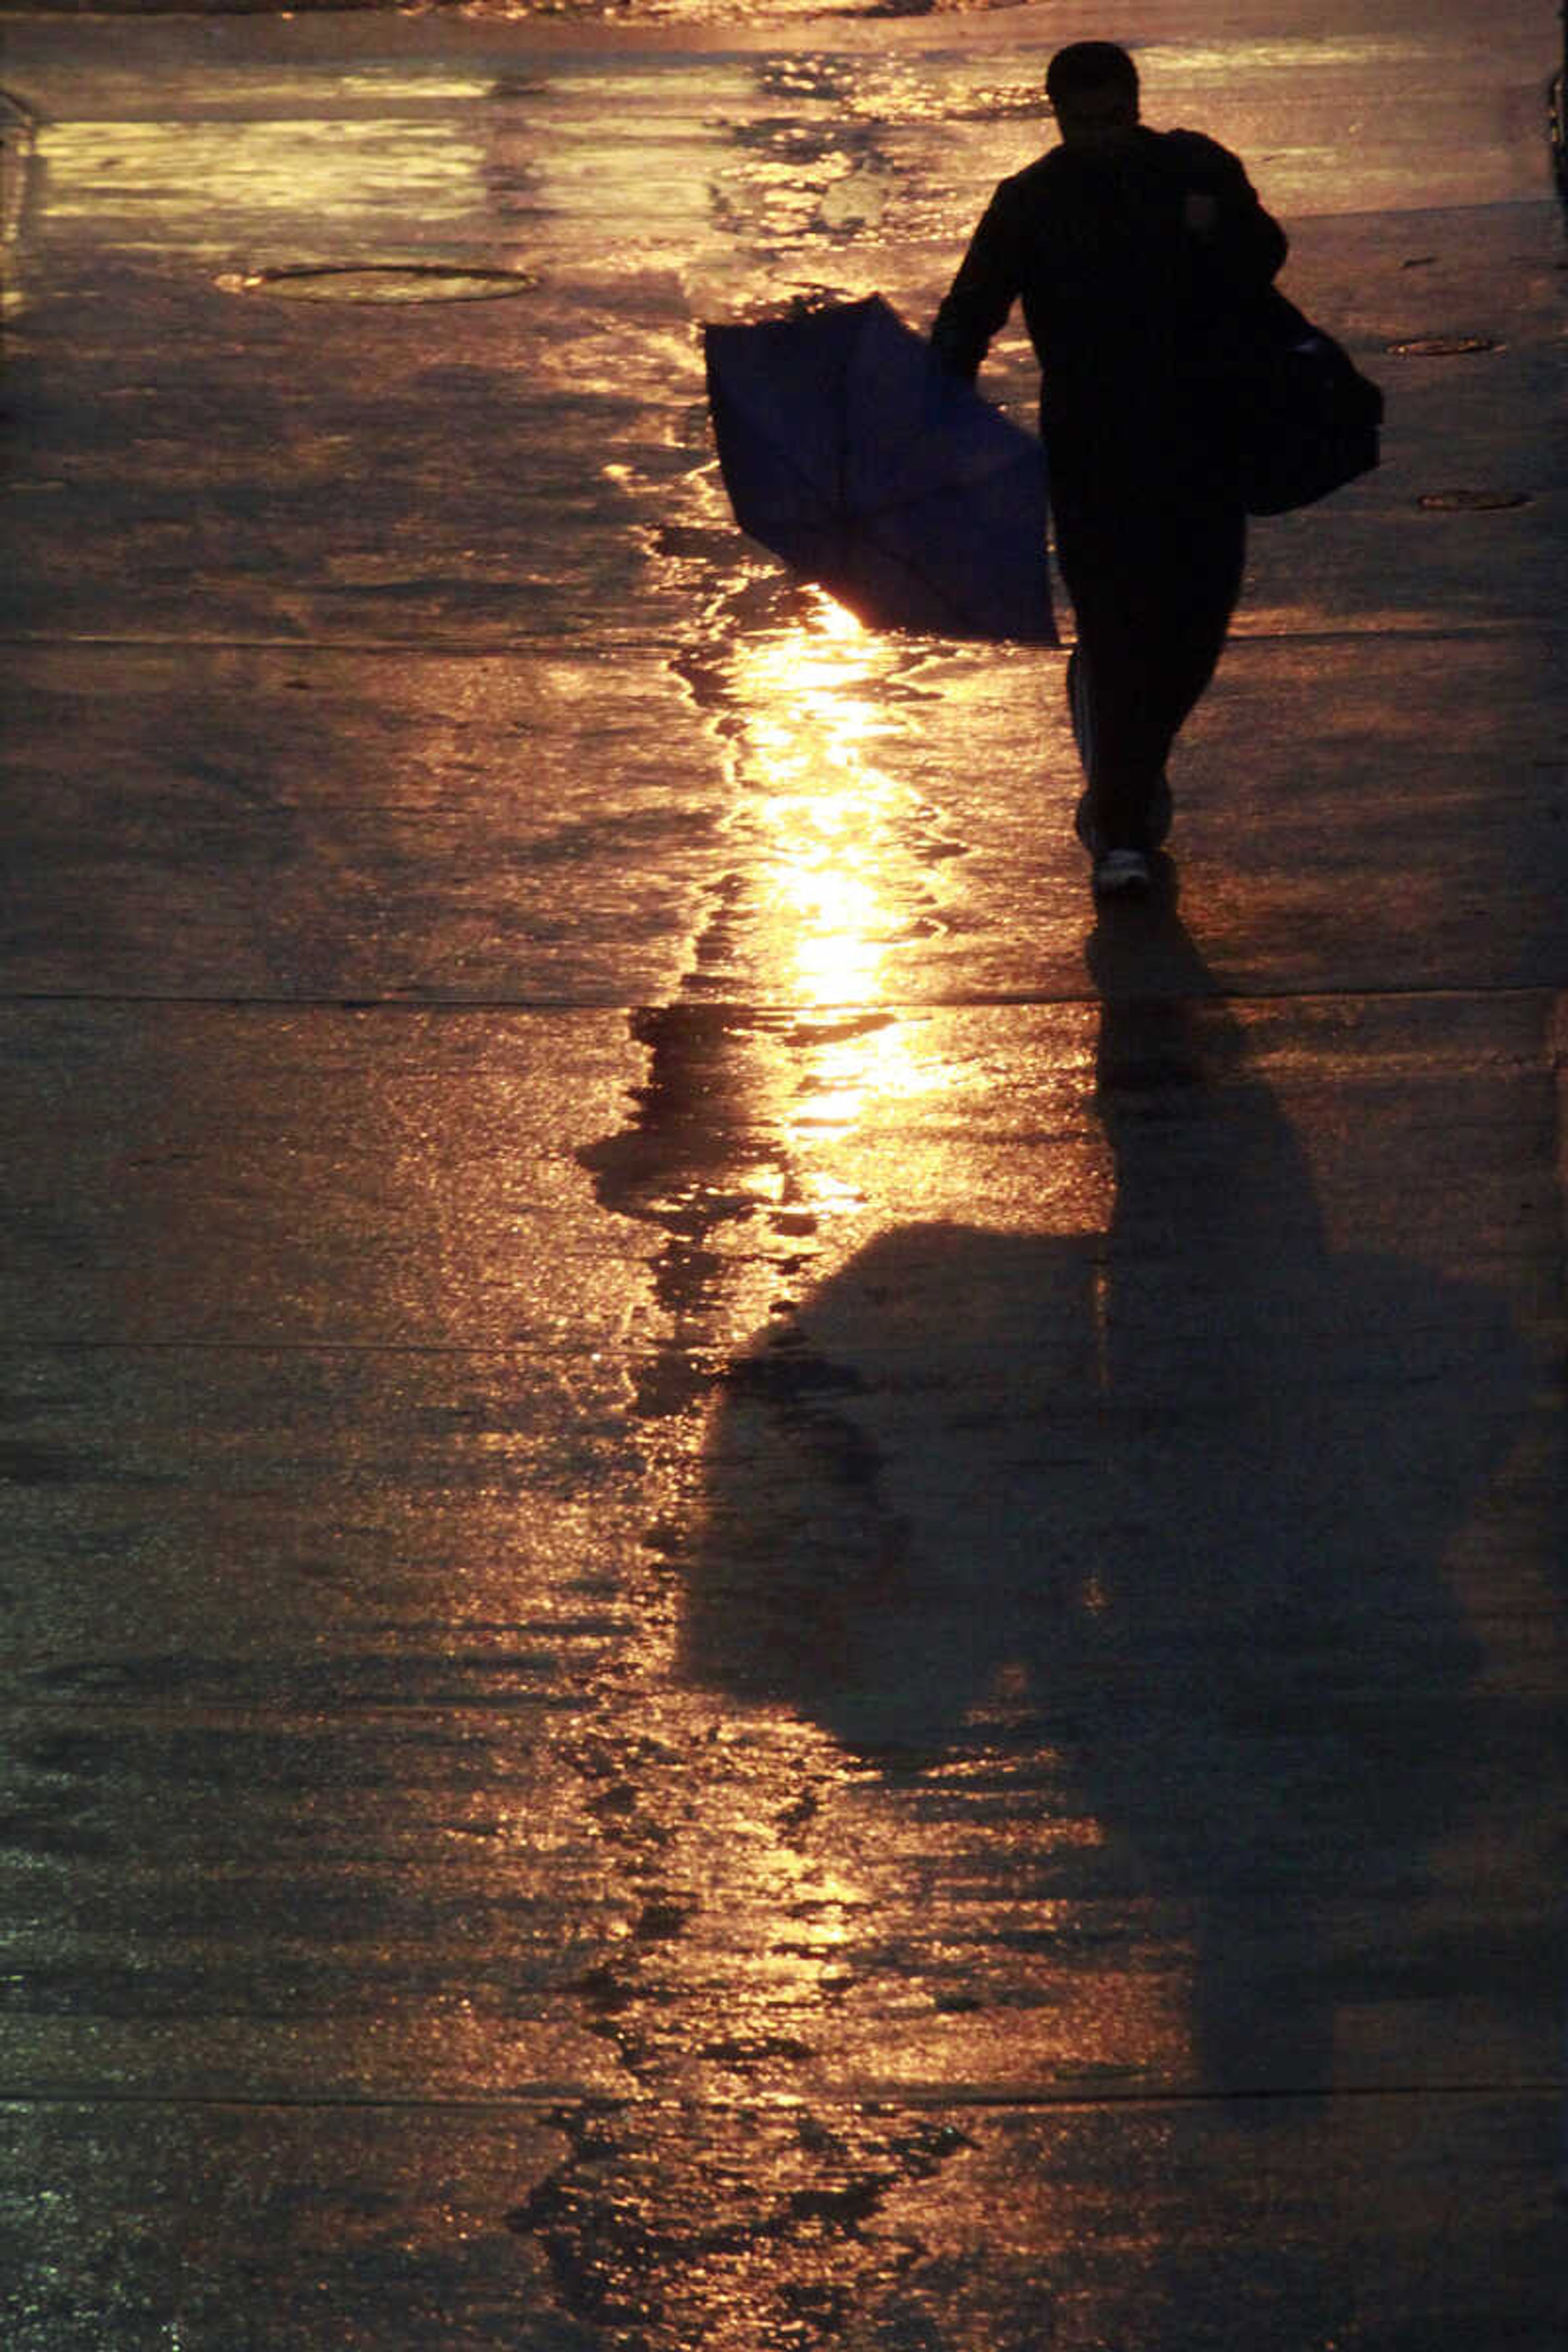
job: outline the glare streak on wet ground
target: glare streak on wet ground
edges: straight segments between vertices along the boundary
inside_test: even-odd
[[[1041,52],[1100,23],[1075,5],[812,23],[656,7],[629,19],[8,20],[6,85],[37,117],[7,284],[8,924],[0,949],[2,1316],[0,2300],[7,2352],[521,2347],[521,2352],[1555,2352],[1563,2338],[1563,254],[1538,119],[1552,27],[1470,5],[1149,9],[1149,111],[1229,139],[1292,232],[1289,289],[1341,331],[1390,395],[1383,470],[1321,510],[1257,528],[1238,638],[1180,758],[1174,900],[1097,925],[1075,845],[1060,656],[866,635],[734,533],[711,458],[697,328],[806,293],[879,291],[923,321],[994,180],[1042,145]],[[1025,419],[1034,388],[1016,335],[987,382]]]

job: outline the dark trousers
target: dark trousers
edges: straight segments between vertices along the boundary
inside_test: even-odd
[[[1076,614],[1077,645],[1068,677],[1074,731],[1086,777],[1089,817],[1103,846],[1148,850],[1157,846],[1170,806],[1163,773],[1175,736],[1214,674],[1240,589],[1245,552],[1245,513],[1234,497],[1193,495],[1163,499],[1074,496],[1058,488],[1056,499],[1057,553]]]

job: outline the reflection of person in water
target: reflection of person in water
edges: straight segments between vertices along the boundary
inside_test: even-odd
[[[1177,731],[1215,671],[1241,583],[1245,539],[1244,508],[1202,365],[1238,308],[1267,289],[1287,254],[1286,236],[1259,204],[1237,159],[1210,139],[1184,130],[1157,133],[1139,121],[1139,79],[1131,58],[1111,43],[1074,43],[1053,58],[1046,82],[1061,144],[996,189],[936,319],[931,340],[946,363],[973,382],[990,342],[1018,299],[1042,370],[1042,426],[1049,456],[1058,553],[1077,615],[1078,639],[1068,675],[1073,723],[1088,782],[1078,821],[1100,893],[1142,893],[1172,811],[1164,765]]]
[[[1105,1235],[1034,1235],[925,1224],[885,1233],[805,1307],[795,1349],[765,1340],[733,1367],[709,1454],[706,1510],[687,1596],[681,1659],[689,1677],[804,1714],[868,1760],[915,1770],[987,1740],[976,1714],[1000,1682],[1027,1694],[1026,1715],[995,1752],[1049,1806],[1050,1778],[1026,1759],[1058,1756],[1120,1861],[1127,1893],[1168,1895],[1199,1920],[1193,1993],[1198,2062],[1210,2083],[1246,2081],[1261,2036],[1285,2035],[1297,2087],[1325,2079],[1336,1986],[1331,1931],[1369,1866],[1409,1872],[1443,1822],[1446,1706],[1474,1670],[1469,1641],[1440,1570],[1522,1398],[1520,1349],[1497,1300],[1392,1256],[1331,1250],[1304,1151],[1175,914],[1151,908],[1130,940],[1103,925],[1090,955],[1102,999],[1096,1106],[1114,1155],[1115,1213]],[[1046,1828],[1040,1853],[1070,1899],[1074,1869],[1106,1870],[1055,1849]],[[1383,1685],[1413,1694],[1387,1738]]]

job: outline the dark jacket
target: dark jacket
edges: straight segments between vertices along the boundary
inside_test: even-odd
[[[973,381],[991,341],[1018,299],[1042,370],[1042,423],[1058,482],[1088,469],[1140,483],[1191,458],[1208,425],[1213,386],[1238,314],[1268,287],[1287,254],[1287,236],[1260,204],[1237,157],[1203,134],[1180,130],[1161,133],[1140,126],[1126,147],[1111,155],[1058,147],[997,187],[936,320],[931,339],[948,365]],[[1188,198],[1207,199],[1213,226],[1193,226]]]

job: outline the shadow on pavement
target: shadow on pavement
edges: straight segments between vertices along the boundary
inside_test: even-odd
[[[1205,2087],[1312,2090],[1329,2083],[1336,2007],[1378,1992],[1378,1954],[1361,1948],[1346,1906],[1405,1913],[1420,1900],[1432,1845],[1465,1797],[1454,1719],[1478,1657],[1444,1574],[1445,1551],[1507,1447],[1527,1400],[1523,1352],[1498,1298],[1399,1257],[1331,1247],[1303,1150],[1171,902],[1102,919],[1089,951],[1101,1007],[1095,1103],[1114,1156],[1115,1203],[1109,1232],[1058,1237],[926,1223],[885,1232],[807,1303],[795,1345],[764,1338],[730,1367],[706,1461],[702,1517],[690,1564],[677,1670],[691,1682],[801,1715],[896,1781],[971,1754],[1056,1756],[1073,1802],[1102,1832],[1093,1855],[1060,1858],[1060,1894],[1162,1901],[1193,1925],[1193,2062]],[[1382,1968],[1417,1968],[1402,1934]]]

